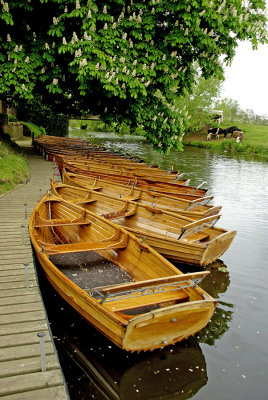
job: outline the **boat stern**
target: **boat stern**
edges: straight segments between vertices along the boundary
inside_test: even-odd
[[[161,308],[139,316],[130,320],[123,338],[122,348],[129,351],[144,351],[159,348],[184,340],[193,335],[205,327],[210,320],[214,312],[216,305],[216,301],[212,299],[210,300],[203,300],[195,301],[185,304],[179,304]]]

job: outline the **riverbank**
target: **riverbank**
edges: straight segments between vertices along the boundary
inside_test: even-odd
[[[29,165],[23,153],[20,149],[18,145],[10,140],[8,135],[0,136],[0,195],[7,192],[12,189],[17,185],[27,182],[29,179],[30,174]],[[8,138],[5,137],[8,136]]]
[[[231,153],[243,153],[252,155],[256,155],[268,158],[268,125],[256,125],[242,124],[234,122],[233,124],[239,127],[243,131],[244,135],[243,141],[240,143],[236,143],[235,139],[231,138],[230,135],[224,140],[222,136],[219,140],[215,139],[210,140],[212,141],[207,141],[205,132],[203,135],[185,135],[184,140],[184,145],[186,145],[203,148],[211,149],[215,151]],[[231,124],[225,124],[220,126],[223,130]]]

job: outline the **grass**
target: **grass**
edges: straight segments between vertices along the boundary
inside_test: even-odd
[[[185,136],[184,144],[193,146],[198,147],[208,148],[212,149],[216,151],[235,153],[243,153],[253,155],[258,155],[263,156],[268,158],[268,125],[253,125],[233,122],[228,124],[223,124],[219,127],[224,128],[234,125],[239,127],[243,131],[244,135],[243,141],[240,143],[236,143],[236,141],[228,135],[226,139],[220,138],[220,140],[214,139],[210,141],[206,141],[206,134],[200,135],[193,135],[193,134]]]
[[[104,132],[106,131],[110,131],[110,127],[105,126],[105,125],[102,121],[98,120],[80,120],[70,119],[69,122],[69,126],[73,128],[78,128],[90,131],[96,131],[96,132],[100,131]]]
[[[42,127],[40,127],[34,124],[29,122],[25,122],[21,121],[22,124],[26,126],[27,126],[31,133],[32,135],[33,133],[35,138],[42,134],[46,134],[46,132],[44,128]]]
[[[29,176],[29,167],[27,161],[21,153],[15,144],[11,143],[0,136],[0,195],[14,188],[18,184],[23,183],[27,181]]]

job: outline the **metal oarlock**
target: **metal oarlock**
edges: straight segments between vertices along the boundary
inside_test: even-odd
[[[24,235],[24,225],[21,225],[22,240],[22,242],[23,246],[25,244]]]
[[[36,335],[39,337],[40,343],[40,348],[41,366],[41,371],[44,372],[46,371],[46,360],[44,344],[44,339],[45,333],[43,332],[41,332]]]
[[[25,270],[25,285],[28,290],[29,287],[29,272],[28,268],[29,264],[27,261],[25,264],[24,262]]]
[[[27,219],[27,203],[24,204],[25,210],[25,219]]]

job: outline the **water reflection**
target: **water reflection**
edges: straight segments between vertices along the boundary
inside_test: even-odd
[[[181,400],[191,398],[202,387],[207,383],[207,376],[205,360],[200,347],[194,339],[183,342],[178,345],[148,353],[136,354],[127,354],[108,342],[97,332],[87,325],[81,334],[82,323],[78,323],[79,332],[75,332],[77,327],[68,327],[64,330],[55,330],[58,345],[61,349],[61,356],[68,366],[67,376],[71,398],[75,400],[86,398],[85,394],[92,394],[92,386],[94,386],[94,397],[101,399],[112,399],[129,400],[140,399],[169,400],[174,399]],[[76,378],[80,381],[79,388],[80,394],[77,393],[77,385],[72,386],[71,382],[74,382],[73,369],[70,363],[70,358],[76,367]]]
[[[230,327],[230,324],[232,320],[233,309],[233,305],[222,301],[218,301],[217,307],[209,324],[195,336],[199,343],[204,343],[211,346],[215,344],[216,340],[219,340]],[[229,271],[223,261],[217,260],[205,268],[205,270],[210,271],[210,275],[206,276],[198,285],[202,288],[214,298],[219,299],[221,294],[225,293],[230,283],[230,278]],[[173,263],[184,273],[197,271],[196,267],[177,263]]]

